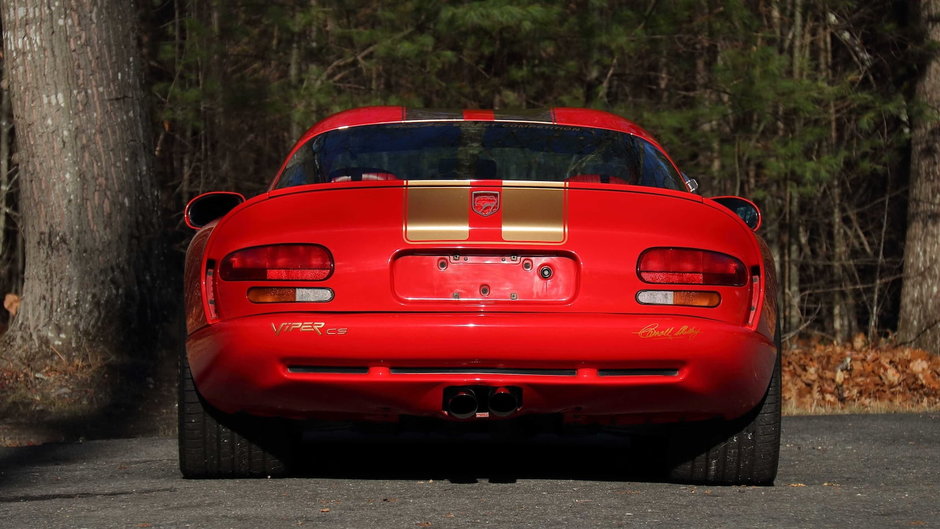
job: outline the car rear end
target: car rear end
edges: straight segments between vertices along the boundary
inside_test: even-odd
[[[238,206],[197,233],[187,254],[187,342],[180,383],[189,388],[180,406],[196,419],[181,420],[181,467],[190,476],[238,475],[211,447],[223,432],[255,447],[217,418],[228,416],[380,422],[419,417],[449,421],[496,421],[529,416],[553,416],[573,424],[687,423],[712,419],[723,425],[745,424],[723,439],[753,439],[754,414],[779,419],[779,402],[768,398],[779,384],[773,266],[765,245],[731,208],[695,195],[657,144],[635,125],[608,113],[562,109],[521,118],[475,113],[453,116],[384,107],[354,111],[317,124],[295,147],[270,191]],[[771,454],[759,473],[712,476],[705,481],[763,483],[774,480],[777,442],[741,454]],[[675,468],[710,453],[711,445],[679,456]],[[691,470],[679,479],[698,480]]]
[[[364,184],[281,191],[247,203],[217,225],[202,260],[207,323],[189,337],[189,356],[198,388],[209,401],[224,411],[297,417],[351,417],[391,420],[403,415],[461,418],[559,412],[570,420],[667,420],[741,415],[758,403],[768,384],[775,354],[761,295],[766,281],[762,255],[751,232],[730,212],[691,195],[657,190],[592,188],[589,184],[532,185],[417,182],[388,185]],[[500,197],[500,211],[486,218],[471,210],[474,192]],[[509,391],[517,403],[509,409],[491,409],[492,395]],[[453,397],[470,393],[478,405],[453,411]]]

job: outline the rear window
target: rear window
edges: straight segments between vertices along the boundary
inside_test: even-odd
[[[378,180],[474,180],[563,181],[628,184],[679,190],[686,190],[681,178],[667,157],[651,144],[632,135],[610,130],[528,123],[462,121],[444,122],[403,123],[361,126],[335,130],[316,136],[295,153],[277,182],[277,188],[319,183]]]

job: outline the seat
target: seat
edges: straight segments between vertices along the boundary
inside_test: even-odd
[[[594,183],[629,185],[629,182],[625,179],[620,177],[603,174],[578,174],[567,178],[567,182]]]
[[[473,180],[496,180],[498,169],[496,161],[491,159],[481,158],[473,162],[473,173],[470,175],[465,174],[466,169],[457,170],[460,164],[456,158],[447,158],[439,160],[438,167],[438,178],[442,180],[458,180],[467,179],[468,175]]]
[[[331,171],[329,178],[329,182],[372,181],[378,181],[397,180],[397,176],[383,169],[359,167],[344,167]]]

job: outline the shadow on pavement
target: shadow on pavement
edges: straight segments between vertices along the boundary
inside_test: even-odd
[[[455,483],[476,483],[484,480],[493,483],[512,483],[521,479],[543,479],[657,481],[662,479],[663,454],[654,438],[605,432],[584,432],[575,434],[547,433],[521,437],[467,433],[449,435],[432,433],[390,435],[360,434],[346,430],[325,435],[309,435],[300,447],[299,476],[380,480],[391,479],[446,480]]]

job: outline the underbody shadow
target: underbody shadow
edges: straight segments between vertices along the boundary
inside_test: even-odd
[[[662,472],[664,457],[656,438],[601,430],[569,432],[462,431],[360,432],[353,428],[344,430],[307,432],[295,453],[299,455],[295,462],[296,476],[385,480],[390,479],[446,480],[460,485],[486,481],[492,483],[512,483],[522,479],[556,479],[622,481],[660,481],[664,477]]]

